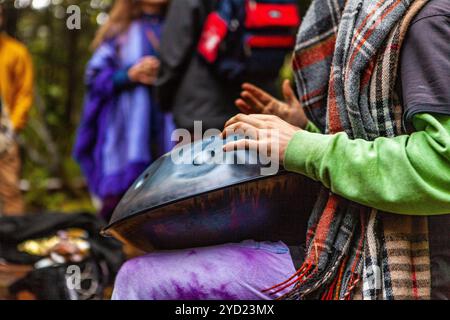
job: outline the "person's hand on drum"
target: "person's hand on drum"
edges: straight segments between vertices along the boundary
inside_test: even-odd
[[[284,164],[284,155],[289,142],[297,131],[302,130],[274,115],[256,114],[238,114],[226,122],[222,135],[223,139],[232,134],[242,134],[245,138],[240,140],[228,142],[223,148],[224,152],[236,150],[245,149],[260,151],[263,150],[273,159],[277,155],[280,164]]]
[[[296,97],[293,91],[289,80],[284,80],[282,87],[282,91],[285,101],[281,101],[271,95],[265,91],[258,87],[249,83],[243,83],[242,88],[241,97],[235,101],[236,106],[245,114],[253,114],[257,113],[264,114],[270,114],[275,115],[293,125],[303,129],[307,126],[308,120],[304,111],[300,103]]]
[[[135,64],[128,70],[128,75],[131,81],[142,84],[147,85],[152,85],[156,80],[159,70],[160,66],[160,62],[156,57],[152,56],[144,56]]]

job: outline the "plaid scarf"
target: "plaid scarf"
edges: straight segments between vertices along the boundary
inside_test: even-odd
[[[402,109],[395,91],[397,68],[402,41],[412,18],[428,0],[313,0],[298,34],[293,63],[300,100],[312,120],[330,134],[345,131],[350,138],[360,138],[371,141],[379,137],[393,137],[403,133],[401,123]],[[307,239],[307,254],[304,264],[290,279],[268,290],[277,292],[295,284],[292,290],[281,298],[287,299],[319,298],[324,299],[426,299],[430,297],[430,269],[427,218],[389,214],[351,202],[336,195],[323,188],[310,218]]]

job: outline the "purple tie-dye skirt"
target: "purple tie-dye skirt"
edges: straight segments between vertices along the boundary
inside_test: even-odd
[[[182,250],[157,252],[133,259],[125,263],[118,274],[115,283],[112,299],[117,300],[191,300],[204,299],[227,300],[245,300],[272,299],[286,292],[289,288],[274,296],[269,296],[261,291],[281,282],[290,277],[295,271],[291,256],[288,248],[283,242],[258,242],[251,240],[247,240],[240,243],[230,243],[222,245]]]

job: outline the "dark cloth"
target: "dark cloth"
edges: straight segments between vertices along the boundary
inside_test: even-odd
[[[407,33],[401,55],[401,78],[403,105],[405,109],[404,118],[405,125],[409,126],[412,119],[415,114],[424,112],[450,115],[450,0],[432,0],[422,9],[414,19]]]
[[[234,104],[240,93],[240,83],[228,83],[218,78],[211,69],[199,56],[195,50],[202,31],[203,24],[207,16],[214,8],[215,1],[207,0],[173,0],[168,11],[162,37],[160,54],[161,60],[161,69],[156,85],[156,93],[162,110],[173,112],[175,122],[178,127],[193,130],[194,121],[202,121],[203,129],[215,128],[222,129],[225,122],[239,111]],[[272,93],[276,93],[275,79],[250,79],[248,80]]]
[[[430,217],[429,222],[430,259],[431,261],[431,299],[450,300],[450,231],[450,215],[446,215],[442,216],[438,216]]]
[[[135,85],[129,77],[128,74],[129,67],[118,70],[118,71],[115,72],[112,79],[114,88],[117,91],[124,90]]]
[[[9,286],[9,291],[12,296],[16,296],[21,292],[27,291],[40,300],[74,300],[101,299],[105,288],[113,283],[115,276],[125,259],[120,242],[112,238],[105,238],[100,235],[100,231],[106,224],[93,214],[85,213],[64,214],[60,213],[42,213],[17,217],[0,217],[0,259],[9,263],[33,265],[43,257],[22,252],[18,250],[18,245],[24,241],[54,236],[58,231],[73,228],[78,228],[88,232],[87,240],[90,246],[89,255],[79,262],[73,262],[69,261],[46,267],[34,268],[24,277],[18,280]],[[80,287],[71,287],[72,279],[69,267],[78,268],[80,275]]]
[[[104,290],[108,283],[106,278],[104,277],[101,265],[97,263],[94,259],[88,259],[82,262],[74,264],[73,263],[36,269],[28,273],[25,277],[18,280],[9,286],[9,292],[13,297],[17,297],[20,292],[29,292],[38,300],[95,300],[104,298]],[[81,280],[80,287],[76,289],[70,287],[70,279],[67,274],[68,268],[75,266],[79,268],[81,275]]]
[[[105,222],[94,215],[87,213],[66,214],[56,213],[43,213],[41,214],[28,215],[20,217],[0,217],[0,257],[10,263],[19,264],[33,264],[43,257],[31,255],[17,250],[17,245],[27,240],[53,236],[60,230],[64,230],[70,228],[79,228],[85,230],[89,235],[88,241],[91,247],[91,254],[97,261],[104,261],[107,265],[111,282],[124,260],[124,255],[122,252],[122,246],[116,239],[102,237],[100,234],[101,229],[105,226]]]

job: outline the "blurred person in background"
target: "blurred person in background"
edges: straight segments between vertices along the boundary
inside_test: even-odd
[[[234,100],[239,97],[241,84],[245,81],[253,83],[276,96],[276,83],[286,55],[292,50],[295,40],[294,35],[299,23],[299,15],[296,1],[286,0],[265,1],[265,7],[259,4],[249,8],[246,0],[224,0],[220,1],[202,0],[172,0],[169,8],[161,43],[161,70],[156,83],[157,97],[163,110],[172,110],[176,126],[194,132],[194,121],[202,121],[202,130],[214,128],[222,129],[226,121],[238,112],[234,105]],[[263,10],[269,6],[274,13],[272,17]]]
[[[149,164],[158,157],[171,149],[170,134],[173,126],[170,115],[161,113],[153,97],[153,87],[159,68],[159,42],[167,0],[117,0],[112,8],[108,21],[99,30],[92,44],[95,51],[87,66],[86,75],[87,92],[85,99],[84,113],[78,131],[73,154],[79,163],[87,179],[90,191],[101,200],[102,206],[100,215],[107,220],[117,204],[130,185]]]
[[[24,204],[19,186],[21,163],[18,144],[14,141],[14,136],[25,126],[27,114],[33,103],[33,69],[32,60],[26,47],[18,41],[7,35],[4,29],[6,21],[6,14],[4,5],[0,3],[0,88],[1,108],[0,119],[2,124],[0,133],[3,141],[10,140],[0,148],[0,214],[9,215],[19,215],[24,213]]]

